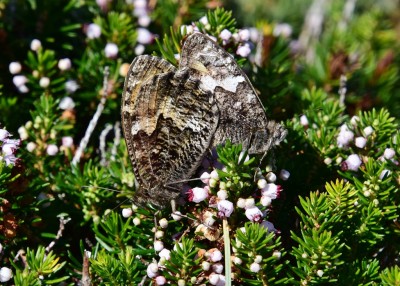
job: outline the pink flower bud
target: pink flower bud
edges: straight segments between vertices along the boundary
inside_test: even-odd
[[[188,193],[188,199],[191,203],[192,202],[198,203],[204,200],[208,197],[208,191],[207,191],[203,188],[196,187],[194,188],[189,190]]]
[[[246,209],[245,214],[248,219],[253,222],[257,222],[261,221],[261,220],[263,216],[262,212],[260,211],[258,207],[254,207]]]

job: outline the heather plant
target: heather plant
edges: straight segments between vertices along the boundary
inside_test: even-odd
[[[400,101],[398,20],[395,16],[400,10],[389,1],[375,3],[306,1],[301,5],[286,1],[252,1],[254,14],[248,14],[249,8],[240,1],[228,3],[232,11],[216,6],[225,6],[217,1],[117,1],[107,0],[85,1],[6,1],[0,2],[0,23],[2,50],[0,65],[0,281],[9,285],[239,285],[398,285],[400,281],[399,256],[400,249],[399,134]],[[187,35],[196,32],[206,33],[232,55],[249,77],[265,107],[267,117],[280,121],[288,131],[287,139],[265,156],[249,156],[246,149],[229,141],[213,150],[205,157],[193,180],[188,181],[174,207],[139,206],[131,203],[137,186],[119,123],[121,94],[130,63],[136,55],[151,54],[162,57],[177,66],[182,43]]]

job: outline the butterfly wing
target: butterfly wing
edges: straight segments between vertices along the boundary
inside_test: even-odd
[[[194,33],[185,40],[182,50],[180,64],[180,68],[190,68],[192,77],[200,80],[202,88],[213,93],[220,111],[220,116],[219,125],[214,137],[213,146],[223,143],[228,139],[235,143],[242,143],[249,153],[265,153],[274,145],[282,141],[286,135],[286,130],[279,124],[267,118],[262,104],[248,78],[237,64],[233,57],[206,35],[199,33]]]

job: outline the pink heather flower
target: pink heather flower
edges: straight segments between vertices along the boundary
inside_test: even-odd
[[[6,267],[2,267],[0,270],[0,282],[5,282],[9,281],[12,277],[13,276],[12,271],[11,269]]]
[[[199,22],[203,24],[203,25],[207,25],[208,24],[208,20],[207,16],[203,16],[203,17],[199,19]]]
[[[30,49],[33,51],[38,51],[42,46],[40,40],[36,39],[32,40],[32,41],[30,45]]]
[[[366,137],[367,137],[372,134],[374,130],[373,129],[371,126],[368,126],[364,128],[363,131]]]
[[[386,148],[383,155],[385,159],[389,159],[388,160],[392,159],[395,155],[396,154],[394,149],[390,148]]]
[[[27,76],[21,75],[17,75],[13,77],[13,82],[16,87],[20,87],[26,84],[28,80],[26,77]]]
[[[58,147],[54,144],[49,144],[47,147],[46,151],[49,156],[55,156],[58,152]]]
[[[219,279],[216,285],[217,286],[225,286],[226,282],[225,284],[225,276],[221,274],[219,274]]]
[[[137,42],[144,45],[149,44],[153,41],[154,37],[150,31],[144,28],[138,28],[137,31]]]
[[[72,147],[73,145],[73,138],[70,136],[66,136],[62,137],[62,146],[68,148]]]
[[[221,252],[221,251],[216,248],[215,248],[208,250],[209,255],[209,259],[213,262],[216,262],[221,261],[221,260],[223,256]]]
[[[21,64],[18,62],[11,62],[9,65],[9,70],[11,74],[16,74],[21,72],[22,68]]]
[[[10,136],[10,133],[5,129],[0,129],[0,141],[3,141]]]
[[[19,148],[14,144],[7,143],[2,145],[2,151],[4,155],[10,155],[15,154],[15,151]]]
[[[249,41],[250,37],[250,31],[247,29],[241,29],[243,30],[239,30],[238,34],[240,41],[244,42]]]
[[[285,23],[280,23],[282,24],[278,24],[274,27],[273,34],[276,38],[277,37],[281,36],[285,38],[289,38],[291,36],[292,32],[292,28],[289,24]]]
[[[217,285],[218,281],[220,280],[219,275],[220,274],[212,273],[209,276],[209,283],[212,285]]]
[[[158,278],[157,276],[155,280],[156,284],[157,285],[165,285],[167,282],[166,278],[163,276],[158,276]]]
[[[226,191],[227,190],[222,190],[224,189],[220,190],[217,192],[217,196],[220,200],[224,200],[227,199],[228,195]]]
[[[105,54],[107,58],[115,58],[118,54],[118,46],[114,43],[107,43],[106,47],[105,48]]]
[[[245,45],[240,45],[237,49],[236,54],[242,57],[248,57],[251,52],[250,46],[247,44],[243,44]]]
[[[280,196],[279,195],[279,194],[282,190],[281,186],[273,183],[270,183],[266,185],[266,187],[261,190],[262,197],[263,196],[267,196],[271,198],[271,199],[275,199]]]
[[[254,264],[253,262],[250,266],[250,271],[254,273],[255,273],[259,272],[261,268],[260,264],[254,262]]]
[[[201,181],[205,184],[208,184],[209,183],[209,179],[211,178],[210,174],[207,172],[203,172],[201,176],[200,177]]]
[[[110,2],[110,0],[96,0],[97,5],[104,11],[106,11],[108,7],[108,5]]]
[[[170,250],[169,250],[165,248],[163,249],[159,252],[159,257],[161,258],[165,258],[167,260],[171,259],[170,258]]]
[[[359,156],[355,154],[351,154],[342,164],[342,169],[347,170],[357,171],[360,166],[361,166],[362,162]]]
[[[141,44],[139,44],[135,47],[134,51],[136,55],[141,55],[143,54],[145,50],[145,46]]]
[[[264,221],[261,223],[261,227],[262,225],[266,230],[267,228],[268,232],[277,232],[277,231],[272,223],[268,221]]]
[[[69,80],[65,82],[65,88],[66,92],[70,94],[75,93],[75,92],[79,87],[79,86],[75,80]]]
[[[146,0],[134,0],[134,7],[137,8],[145,8],[147,7],[147,3]]]
[[[233,203],[227,200],[222,200],[220,201],[219,201],[217,206],[218,210],[218,216],[221,217],[230,217],[234,209],[233,204]]]
[[[139,26],[146,27],[148,27],[151,21],[151,18],[147,15],[142,15],[138,18],[138,22]]]
[[[283,168],[280,172],[279,177],[284,181],[288,180],[290,176],[290,172],[284,169]]]
[[[262,213],[259,209],[259,208],[254,206],[254,207],[246,209],[245,214],[248,219],[253,222],[259,222],[263,218],[263,214]]]
[[[15,165],[15,164],[18,160],[17,156],[16,158],[14,154],[9,154],[11,155],[7,155],[3,157],[3,159],[8,167],[10,165]]]
[[[309,124],[309,123],[308,119],[306,115],[301,115],[300,118],[300,124],[303,126],[308,126]]]
[[[75,105],[75,104],[72,98],[67,96],[67,97],[62,98],[59,104],[59,108],[63,110],[70,110],[74,109]]]
[[[198,203],[204,200],[208,197],[208,191],[203,188],[196,187],[191,189],[188,192],[188,201]]]
[[[33,142],[29,142],[26,147],[29,152],[33,152],[35,149],[36,148],[36,144]]]
[[[122,215],[124,218],[128,218],[128,217],[132,216],[133,211],[132,210],[131,208],[124,208],[122,211]]]
[[[212,265],[212,268],[213,272],[220,274],[222,273],[224,268],[223,266],[224,265],[220,263],[216,263]]]
[[[47,77],[42,77],[39,81],[39,83],[40,87],[45,88],[47,88],[48,87],[50,83],[50,79]]]
[[[348,129],[348,127],[344,124],[343,126],[342,124],[337,140],[338,147],[340,148],[348,146],[351,141],[352,141],[354,137],[354,133]]]
[[[157,276],[158,270],[158,265],[155,263],[150,263],[147,268],[146,273],[147,271],[147,275],[149,278],[153,278]]]
[[[62,71],[69,70],[71,68],[72,64],[70,59],[68,58],[63,58],[65,59],[60,59],[58,63],[58,68]]]
[[[228,42],[232,36],[232,34],[229,30],[225,29],[220,33],[219,37],[224,41],[227,41]]]
[[[362,137],[357,137],[355,140],[355,146],[359,148],[364,148],[366,146],[367,140],[366,138]]]
[[[101,36],[101,27],[98,25],[94,23],[92,23],[88,25],[86,30],[86,34],[89,39],[93,39],[98,38]]]
[[[257,43],[260,35],[259,30],[257,28],[251,27],[253,28],[249,28],[250,35],[250,39],[253,43]]]

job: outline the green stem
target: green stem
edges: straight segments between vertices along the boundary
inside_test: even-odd
[[[227,286],[231,286],[231,255],[230,246],[229,227],[227,219],[228,218],[224,218],[223,221],[223,227],[224,247],[225,267],[225,285]]]

